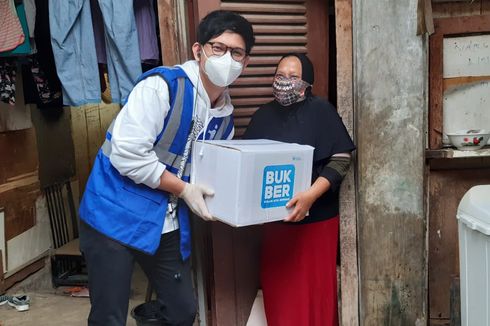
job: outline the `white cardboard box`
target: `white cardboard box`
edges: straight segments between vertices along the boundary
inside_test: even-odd
[[[281,220],[288,216],[289,212],[285,207],[286,203],[298,193],[307,189],[311,186],[311,178],[313,154],[314,147],[305,145],[291,144],[262,139],[262,140],[199,141],[194,144],[191,173],[191,182],[208,186],[215,191],[215,196],[206,198],[206,203],[210,212],[215,218],[233,226],[244,226]]]

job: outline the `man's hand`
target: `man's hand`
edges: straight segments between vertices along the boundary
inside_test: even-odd
[[[213,190],[201,185],[185,183],[184,190],[177,196],[184,200],[191,210],[191,211],[205,220],[215,220],[211,215],[208,210],[204,200],[204,196],[213,196],[214,192]]]

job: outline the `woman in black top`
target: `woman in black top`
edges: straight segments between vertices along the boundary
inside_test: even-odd
[[[283,57],[279,62],[273,82],[273,93],[275,100],[260,107],[254,115],[243,137],[247,139],[270,139],[285,142],[304,144],[315,147],[313,161],[312,186],[307,191],[297,194],[287,205],[291,212],[283,222],[266,224],[262,251],[261,280],[268,326],[323,326],[338,325],[337,306],[336,262],[339,221],[339,186],[349,167],[351,154],[355,147],[334,107],[327,101],[311,94],[311,86],[314,81],[313,67],[310,60],[304,54],[290,54]]]

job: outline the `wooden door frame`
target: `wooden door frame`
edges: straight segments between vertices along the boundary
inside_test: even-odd
[[[344,326],[359,326],[359,280],[357,240],[357,204],[356,187],[354,175],[356,168],[356,163],[343,184],[341,196],[340,251],[341,256],[340,283],[341,302],[339,312],[340,324]],[[337,60],[337,108],[351,136],[355,139],[355,129],[353,95],[353,44],[352,21],[352,0],[334,0],[335,4]],[[160,21],[161,35],[163,40],[166,32],[171,38],[162,43],[162,54],[164,58],[168,55],[170,58],[167,64],[173,59],[175,63],[185,55],[181,53],[176,55],[171,49],[177,48],[176,41],[172,40],[172,36],[178,33],[166,31],[162,32],[162,27],[166,29],[175,18],[167,18],[175,11],[165,11]],[[197,17],[203,17],[207,12],[220,8],[220,0],[191,0],[189,9],[194,20],[190,19],[188,26],[194,29],[199,21]],[[158,0],[166,5],[172,4],[172,0]],[[214,321],[218,312],[213,309],[212,313]],[[189,34],[193,40],[194,30],[190,30]],[[159,5],[159,13],[162,12]],[[169,54],[164,53],[168,50]]]

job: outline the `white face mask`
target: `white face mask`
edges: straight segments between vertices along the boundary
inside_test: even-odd
[[[235,61],[232,57],[229,51],[223,55],[219,57],[215,56],[208,57],[203,49],[202,53],[203,52],[207,59],[205,63],[204,70],[208,77],[211,82],[215,85],[221,87],[225,87],[229,85],[235,81],[241,73],[243,69],[242,63]]]

